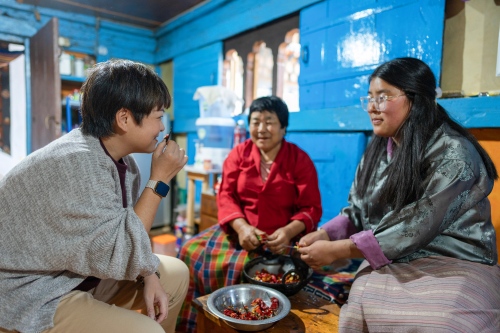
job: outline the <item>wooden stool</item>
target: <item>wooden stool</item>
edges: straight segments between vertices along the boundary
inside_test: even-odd
[[[294,296],[289,297],[291,304],[291,311],[287,316],[269,328],[260,332],[275,333],[334,333],[338,332],[338,317],[340,310],[339,306],[328,302],[302,290]],[[198,310],[197,321],[197,333],[209,332],[226,333],[238,333],[240,332],[230,327],[208,310],[207,302],[209,295],[205,295],[194,300],[192,305]]]

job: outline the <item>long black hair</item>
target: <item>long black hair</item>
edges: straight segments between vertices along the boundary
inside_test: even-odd
[[[443,123],[447,123],[450,127],[468,139],[474,146],[480,155],[487,171],[488,176],[492,179],[498,178],[496,169],[490,157],[473,136],[466,129],[450,118],[444,108],[436,102],[436,79],[430,68],[421,60],[414,58],[398,58],[378,66],[370,77],[370,81],[376,77],[405,92],[411,107],[408,117],[398,132],[399,146],[394,150],[392,163],[388,167],[386,171],[389,176],[381,189],[381,196],[383,203],[390,205],[397,213],[406,205],[417,200],[424,192],[423,184],[425,168],[424,162],[425,150],[428,142],[433,134]],[[365,152],[363,163],[357,177],[357,193],[362,196],[366,193],[372,174],[377,168],[377,164],[381,155],[385,153],[388,139],[374,135]]]

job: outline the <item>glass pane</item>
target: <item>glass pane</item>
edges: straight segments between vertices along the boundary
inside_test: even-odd
[[[273,79],[273,71],[274,63],[272,50],[266,46],[266,45],[263,41],[259,47],[258,51],[255,55],[255,59],[254,94],[253,98],[255,98],[272,95]]]
[[[283,60],[282,83],[282,97],[291,112],[295,111],[299,111],[299,88],[298,79],[300,72],[300,66],[299,59],[301,47],[299,41],[299,33],[297,29],[295,29],[289,39],[289,41],[284,48],[280,48],[280,52],[285,53],[279,58]]]
[[[232,90],[238,96],[239,100],[235,102],[235,108],[234,115],[242,114],[243,108],[244,79],[243,75],[244,71],[244,66],[242,58],[238,54],[236,50],[229,50],[226,55],[226,59],[224,62],[223,85],[227,88]]]

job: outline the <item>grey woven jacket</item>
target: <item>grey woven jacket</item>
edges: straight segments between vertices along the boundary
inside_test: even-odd
[[[138,166],[130,155],[123,159],[127,165],[126,186],[128,207],[123,208],[119,174],[112,160],[105,152],[96,138],[84,135],[78,128],[25,158],[9,173],[0,182],[0,328],[23,332],[40,332],[53,326],[53,317],[60,299],[83,281],[88,276],[121,280],[133,280],[139,275],[149,276],[158,268],[159,260],[152,252],[148,235],[133,208],[138,198],[140,181]]]

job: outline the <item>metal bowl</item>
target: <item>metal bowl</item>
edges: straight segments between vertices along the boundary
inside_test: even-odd
[[[277,255],[269,257],[257,257],[246,263],[243,270],[243,276],[245,281],[252,284],[263,286],[277,290],[287,296],[291,296],[297,293],[307,285],[313,274],[313,270],[303,261],[300,258],[287,255]],[[256,272],[261,270],[265,269],[270,273],[275,274],[293,272],[299,276],[299,282],[291,284],[279,283],[270,283],[259,281],[254,279]]]
[[[280,292],[273,289],[262,286],[249,284],[242,284],[225,287],[217,290],[210,295],[207,301],[208,309],[216,316],[225,322],[229,326],[235,329],[245,331],[258,331],[266,329],[270,327],[275,323],[283,318],[290,312],[291,306],[289,299]],[[223,314],[223,310],[230,306],[238,308],[242,307],[242,305],[249,306],[254,299],[261,298],[270,306],[270,297],[276,297],[279,302],[279,306],[275,316],[264,320],[247,320],[235,319]]]

